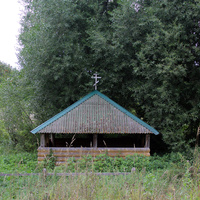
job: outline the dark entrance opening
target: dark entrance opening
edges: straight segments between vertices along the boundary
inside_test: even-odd
[[[133,147],[139,148],[143,148],[145,145],[145,134],[98,134],[97,141],[97,147],[116,147],[121,148],[119,147],[124,147],[135,148]],[[93,134],[56,134],[55,137],[55,146],[58,147],[92,147],[93,145]]]

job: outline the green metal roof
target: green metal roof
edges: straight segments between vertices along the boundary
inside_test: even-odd
[[[31,131],[32,134],[39,133],[152,133],[156,135],[160,133],[159,132],[131,113],[109,98],[103,94],[96,90],[87,95],[64,110],[48,120]]]

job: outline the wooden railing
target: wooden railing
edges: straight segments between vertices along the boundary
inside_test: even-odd
[[[115,157],[117,156],[124,157],[128,155],[138,154],[142,154],[146,156],[150,156],[150,148],[77,148],[53,147],[39,147],[38,150],[38,162],[40,162],[44,160],[50,153],[50,150],[52,150],[53,154],[56,158],[56,164],[59,165],[65,163],[67,159],[73,157],[76,159],[78,159],[84,156],[90,155],[94,157],[100,154],[105,154],[105,152],[108,156]]]
[[[3,177],[16,176],[89,176],[93,175],[100,176],[112,176],[125,175],[129,175],[132,173],[130,172],[104,172],[98,173],[89,172],[85,173],[44,173],[46,174],[42,173],[21,173],[15,174],[7,173],[3,174],[5,173],[0,173],[0,177],[3,176]]]

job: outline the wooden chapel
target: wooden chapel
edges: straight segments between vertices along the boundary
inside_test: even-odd
[[[48,120],[31,131],[34,134],[40,134],[40,146],[38,149],[38,162],[43,161],[52,149],[53,154],[57,157],[57,165],[64,163],[69,157],[79,158],[82,156],[90,154],[90,155],[94,156],[105,153],[112,157],[117,156],[124,157],[128,155],[132,155],[136,153],[150,156],[150,134],[160,134],[156,130],[106,96],[97,90],[98,77],[99,78],[96,72],[93,77],[95,80],[95,90],[84,97],[53,117]]]

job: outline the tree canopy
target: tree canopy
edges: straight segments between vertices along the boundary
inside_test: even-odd
[[[7,63],[0,62],[0,114],[1,112],[0,119],[0,143],[7,147],[18,147],[17,150],[24,150],[29,151],[34,149],[36,145],[36,137],[32,136],[29,132],[35,126],[30,116],[32,112],[29,99],[31,95],[31,88],[24,84],[24,74],[22,69],[20,72],[15,69],[12,69],[10,65],[6,64]]]
[[[185,1],[181,0],[144,0],[133,1],[127,0],[115,0],[111,1],[105,0],[92,1],[84,0],[80,1],[68,0],[22,0],[25,7],[25,13],[21,23],[22,27],[19,39],[21,46],[19,56],[20,64],[24,71],[24,79],[27,85],[31,85],[33,93],[32,100],[33,109],[39,120],[44,121],[82,97],[93,89],[91,75],[97,71],[102,78],[98,88],[102,92],[127,109],[135,111],[137,115],[156,128],[163,134],[164,140],[174,148],[178,148],[186,142],[195,138],[196,129],[199,124],[200,105],[199,101],[200,93],[200,69],[199,65],[200,53],[199,45],[200,33],[199,17],[200,13],[200,3],[194,0]]]

